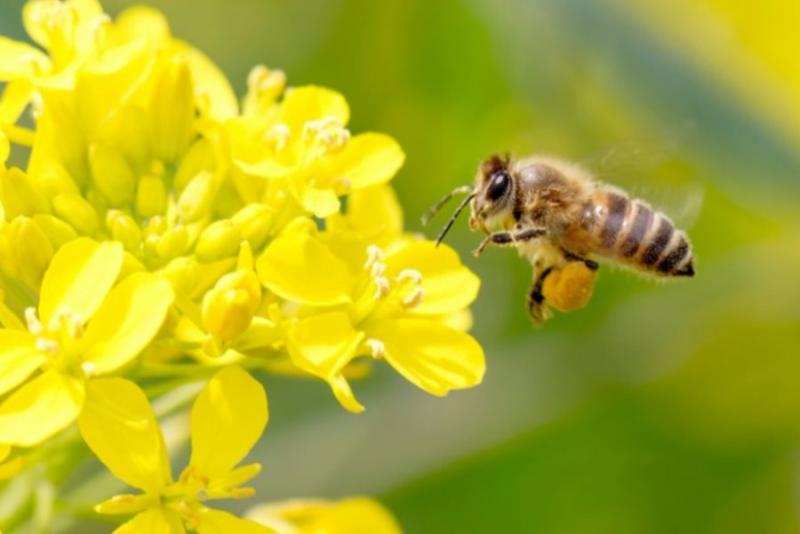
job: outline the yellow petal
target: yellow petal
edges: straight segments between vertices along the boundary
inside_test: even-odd
[[[403,213],[394,191],[389,185],[380,185],[375,187],[355,191],[349,196],[348,201],[346,218],[352,229],[361,234],[368,235],[375,235],[385,238],[399,236],[403,229]]]
[[[200,103],[200,107],[213,119],[220,122],[237,115],[238,111],[238,102],[235,93],[225,75],[213,61],[197,49],[186,46],[182,48],[182,52],[188,61],[195,87],[195,92]]]
[[[221,477],[228,473],[250,450],[260,437],[267,423],[268,417],[268,406],[266,394],[262,385],[242,369],[235,365],[222,370],[213,377],[199,395],[193,406],[191,416],[192,438],[192,452],[190,464],[199,473],[210,478]]]
[[[74,378],[54,370],[49,370],[25,384],[9,396],[0,406],[0,443],[26,447],[36,445],[71,424],[79,414],[84,400],[84,385]]]
[[[293,363],[307,372],[324,379],[329,380],[340,373],[354,355],[358,346],[363,338],[363,333],[357,331],[353,326],[347,313],[342,311],[334,311],[308,317],[298,321],[291,325],[286,334],[286,344]]]
[[[328,247],[317,238],[312,226],[301,225],[302,219],[289,226],[277,239],[273,240],[257,261],[257,270],[260,281],[269,289],[282,298],[304,304],[324,306],[348,303],[353,282],[352,277],[345,263],[335,256]]]
[[[302,204],[305,210],[320,218],[325,218],[339,212],[340,202],[335,192],[331,189],[326,189],[311,187],[306,187],[303,192]]]
[[[17,386],[25,380],[47,360],[46,356],[39,352],[35,346],[35,338],[26,331],[2,329],[0,333],[0,395],[4,394]]]
[[[422,286],[424,296],[420,303],[412,309],[414,314],[446,314],[458,311],[472,303],[477,295],[480,284],[480,279],[461,263],[456,252],[444,244],[437,246],[431,241],[411,241],[391,251],[386,256],[387,274],[391,279],[405,269],[415,269],[422,274]]]
[[[408,380],[429,393],[442,397],[451,390],[471,387],[480,383],[485,371],[484,353],[480,345],[468,334],[449,328],[437,321],[424,319],[402,319],[384,321],[368,329],[367,336],[384,342],[386,361]]]
[[[8,480],[21,471],[26,464],[26,460],[24,456],[17,456],[0,464],[0,481]],[[6,447],[10,453],[10,449],[6,446],[0,446],[1,447]]]
[[[148,39],[154,42],[166,42],[170,37],[170,30],[165,16],[157,10],[146,6],[134,6],[126,9],[116,17],[113,29],[112,37],[120,44],[140,39]]]
[[[241,518],[227,512],[207,508],[203,508],[198,513],[199,523],[197,527],[197,533],[202,534],[276,534],[275,530],[250,520]]]
[[[102,514],[131,514],[140,512],[157,504],[159,496],[151,494],[119,494],[98,504],[94,508],[95,512]]]
[[[15,124],[24,111],[30,101],[33,91],[33,86],[30,82],[23,80],[18,80],[6,84],[0,99],[0,124]]]
[[[97,243],[87,238],[79,238],[65,245],[55,254],[42,282],[39,306],[39,318],[45,324],[49,323],[53,315],[62,307],[79,314],[85,320],[92,316],[104,299],[114,282],[122,264],[123,256],[123,248],[121,244],[114,242]]]
[[[157,333],[162,324],[173,299],[171,285],[162,277],[149,273],[134,273],[111,290],[107,297],[90,322],[83,340],[84,360],[93,362],[96,373],[101,374],[110,372],[125,364],[141,352]]]
[[[0,81],[5,81],[16,80],[22,78],[29,78],[40,72],[44,72],[49,70],[50,61],[43,53],[36,48],[26,43],[10,39],[0,35]]]
[[[161,432],[151,407],[145,395],[135,383],[121,378],[92,379],[88,384],[86,404],[77,422],[83,439],[98,458],[116,477],[128,484],[149,493],[155,493],[172,481],[169,461]]]
[[[402,532],[397,522],[390,512],[376,500],[365,497],[354,497],[338,501],[310,500],[299,499],[267,504],[254,508],[247,513],[247,517],[266,525],[273,525],[282,533],[281,527],[298,528],[299,532],[363,534],[398,534]]]
[[[336,120],[340,126],[345,126],[349,119],[349,107],[343,96],[338,92],[322,87],[310,85],[288,90],[281,105],[280,116],[279,120],[287,125],[294,134],[301,136],[304,124],[309,121],[324,119]]]
[[[150,509],[139,514],[113,531],[114,534],[184,534],[186,531],[179,515],[173,511],[158,507]]]
[[[352,190],[361,189],[387,182],[393,177],[403,164],[405,156],[398,143],[388,135],[376,133],[366,133],[355,136],[351,139],[343,150],[334,157],[325,171],[337,180],[347,184]]]

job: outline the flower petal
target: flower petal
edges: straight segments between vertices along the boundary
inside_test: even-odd
[[[192,439],[192,451],[190,465],[203,475],[212,479],[226,475],[235,465],[245,457],[264,431],[268,418],[268,402],[263,386],[240,367],[232,366],[222,370],[213,377],[199,395],[193,406],[191,417]]]
[[[159,331],[173,298],[171,286],[163,277],[149,273],[133,273],[110,291],[107,297],[90,322],[83,340],[84,346],[84,360],[94,363],[96,373],[101,374],[115,370],[129,361],[141,352]]]
[[[394,277],[406,269],[413,269],[422,273],[422,282],[421,286],[424,291],[424,299],[412,310],[414,314],[433,315],[453,313],[468,306],[476,298],[480,284],[480,279],[461,263],[456,252],[444,244],[437,246],[433,241],[410,241],[390,251],[386,256],[387,276]]]
[[[238,100],[228,80],[216,64],[204,54],[197,49],[184,45],[182,51],[188,62],[195,88],[195,92],[199,98],[202,106],[208,106],[203,108],[213,120],[222,121],[237,115],[238,111]]]
[[[344,367],[353,357],[359,344],[363,338],[363,333],[356,331],[351,322],[347,313],[342,311],[334,311],[312,316],[298,321],[290,326],[286,335],[286,345],[293,362],[299,367],[307,372],[323,379],[328,380],[339,374]]]
[[[54,255],[42,281],[39,305],[39,318],[46,326],[55,313],[62,307],[79,314],[85,320],[93,315],[111,288],[120,270],[123,259],[123,246],[117,242],[107,242],[99,243],[87,238],[79,238],[66,244]]]
[[[282,298],[304,304],[324,306],[349,303],[353,281],[346,264],[336,257],[331,251],[317,236],[312,221],[301,219],[290,224],[279,237],[273,240],[257,261],[257,270],[260,281],[270,290]]]
[[[398,237],[403,231],[403,213],[394,191],[389,185],[380,185],[366,189],[355,191],[349,196],[346,219],[352,229],[361,234],[376,234],[383,238]]]
[[[31,77],[41,72],[49,69],[50,62],[46,55],[34,47],[26,43],[13,40],[0,35],[0,81],[8,81]]]
[[[353,189],[360,189],[388,182],[397,172],[403,164],[405,156],[400,146],[394,139],[387,135],[378,133],[365,133],[353,137],[342,151],[336,155],[324,171],[339,180],[345,181]]]
[[[113,531],[113,534],[185,534],[186,531],[179,515],[172,511],[160,507],[147,510],[136,515],[136,516]]]
[[[84,440],[101,462],[118,478],[128,484],[149,493],[154,493],[172,481],[170,466],[163,437],[147,397],[135,383],[121,378],[92,379],[87,386],[87,397],[85,406],[78,420],[79,429]]]
[[[2,329],[0,333],[0,395],[4,394],[17,386],[25,380],[47,360],[46,356],[39,352],[35,346],[35,338],[26,331]]]
[[[276,531],[268,527],[247,519],[240,518],[234,515],[224,511],[204,508],[198,511],[198,521],[197,532],[200,534],[228,534],[232,533],[241,534],[276,534]]]
[[[293,88],[287,91],[280,108],[280,121],[286,124],[298,137],[302,134],[303,128],[306,122],[325,118],[334,120],[342,126],[346,125],[349,119],[349,107],[344,97],[339,93],[330,89],[317,86],[310,85],[301,87]]]
[[[414,319],[386,320],[370,328],[367,333],[368,337],[378,339],[384,343],[386,361],[408,380],[429,393],[439,396],[445,395],[452,389],[460,389],[474,386],[480,383],[485,371],[485,362],[483,350],[476,340],[467,334],[450,328],[436,320]]]
[[[305,210],[320,218],[325,218],[339,212],[340,207],[340,202],[338,197],[332,189],[327,189],[311,187],[306,187],[303,192],[302,203]]]
[[[79,414],[83,404],[85,392],[83,384],[74,378],[54,370],[49,370],[25,384],[9,396],[0,406],[0,443],[26,447],[36,445],[71,424]]]
[[[365,497],[355,497],[336,501],[296,499],[259,506],[247,511],[247,517],[269,526],[273,525],[280,533],[282,528],[302,527],[303,532],[315,532],[361,534],[400,534],[401,530],[397,522],[390,512],[376,500]]]

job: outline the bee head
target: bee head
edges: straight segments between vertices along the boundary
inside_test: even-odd
[[[511,160],[509,154],[502,157],[498,155],[493,155],[480,164],[476,178],[474,191],[475,195],[471,205],[470,225],[473,229],[478,228],[486,230],[487,222],[502,217],[513,208],[513,199],[514,181],[510,170]]]

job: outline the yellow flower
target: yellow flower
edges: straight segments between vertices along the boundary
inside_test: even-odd
[[[395,519],[388,510],[375,500],[364,497],[355,497],[336,501],[300,499],[262,505],[252,509],[246,514],[249,518],[271,527],[279,534],[400,534],[402,531]]]
[[[457,254],[446,246],[436,247],[433,242],[402,238],[391,239],[384,247],[363,244],[368,228],[359,228],[360,224],[375,228],[376,220],[349,221],[347,216],[339,224],[352,230],[325,238],[310,220],[301,218],[289,225],[282,234],[269,245],[257,262],[258,276],[268,289],[284,299],[302,306],[296,317],[287,320],[285,343],[294,365],[327,381],[340,402],[351,411],[362,411],[342,373],[344,368],[357,356],[366,355],[385,360],[409,381],[433,395],[446,395],[450,390],[474,386],[481,381],[485,368],[484,356],[480,345],[470,336],[452,325],[476,296],[480,281],[459,261]],[[372,234],[379,242],[382,236]]]
[[[385,134],[365,133],[351,137],[346,127],[349,117],[349,108],[343,95],[331,90],[314,85],[289,89],[280,103],[274,101],[283,87],[283,78],[263,67],[258,67],[251,73],[244,115],[228,122],[226,127],[231,140],[231,157],[236,168],[247,176],[268,179],[265,195],[269,197],[273,189],[288,190],[302,210],[322,218],[338,212],[340,208],[339,196],[389,181],[403,164],[404,154],[395,141]]]
[[[235,467],[246,455],[262,434],[268,419],[267,397],[262,386],[240,367],[228,367],[217,373],[199,394],[191,410],[191,437],[192,451],[189,464],[177,480],[173,479],[164,439],[147,398],[137,385],[125,379],[111,378],[94,380],[88,387],[86,406],[79,419],[79,427],[84,440],[95,454],[117,478],[142,491],[138,494],[118,495],[96,506],[96,512],[106,514],[138,514],[115,531],[119,534],[151,532],[180,533],[190,530],[204,534],[249,533],[262,534],[274,531],[253,521],[239,518],[229,513],[204,506],[206,500],[251,497],[254,489],[240,486],[260,472],[259,463]]]
[[[113,372],[127,364],[147,346],[159,330],[172,300],[172,292],[168,283],[156,275],[145,273],[133,273],[115,286],[123,261],[122,247],[116,243],[96,243],[85,237],[66,244],[55,254],[42,282],[38,308],[26,309],[27,330],[7,328],[0,330],[0,394],[9,394],[0,405],[0,443],[28,447],[40,442],[73,422],[83,406],[86,382],[96,377]]]

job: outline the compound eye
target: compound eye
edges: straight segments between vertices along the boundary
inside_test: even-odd
[[[491,178],[487,190],[487,198],[492,201],[496,201],[506,194],[511,182],[511,179],[507,171],[501,170],[494,173]]]

